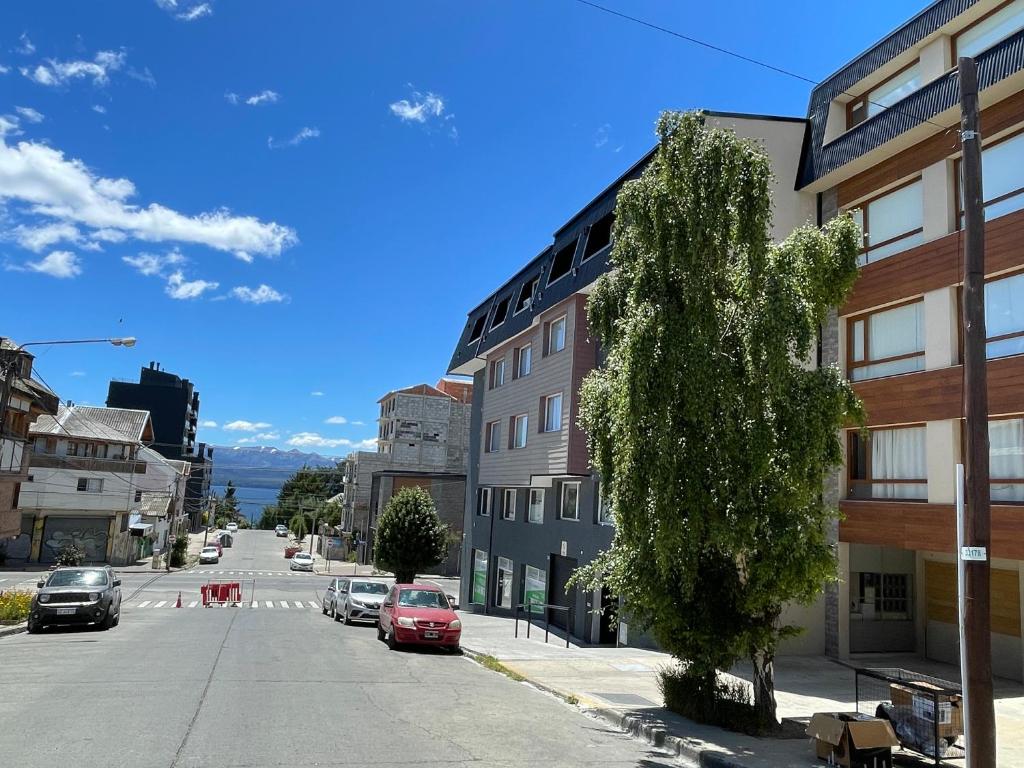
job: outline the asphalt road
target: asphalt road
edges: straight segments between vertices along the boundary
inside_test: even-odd
[[[609,766],[615,768],[669,766],[678,763],[545,694],[480,667],[468,658],[432,651],[388,651],[371,625],[345,627],[320,614],[318,596],[327,579],[319,575],[289,573],[272,534],[243,530],[218,566],[164,575],[124,574],[124,608],[120,625],[106,632],[76,629],[0,638],[0,751],[3,764],[24,768],[138,766],[372,766],[376,768],[545,767]],[[223,570],[254,574],[256,607],[218,608],[187,607],[199,599],[199,585]],[[173,608],[180,590],[184,608]]]

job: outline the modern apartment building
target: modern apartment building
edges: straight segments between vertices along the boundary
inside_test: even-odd
[[[614,521],[600,498],[600,480],[591,471],[585,435],[578,426],[579,388],[584,377],[598,364],[602,354],[587,327],[586,300],[595,280],[607,270],[616,196],[623,183],[640,175],[653,154],[653,150],[556,231],[552,243],[470,312],[448,369],[452,373],[474,376],[470,459],[468,473],[461,604],[480,611],[507,615],[527,599],[571,609],[571,633],[594,642],[613,642],[608,594],[565,589],[572,571],[611,545]],[[706,112],[706,123],[761,141],[771,159],[775,176],[773,237],[780,241],[799,225],[816,222],[815,196],[794,189],[806,132],[804,119]],[[788,617],[811,628],[790,650],[824,651],[824,609],[821,603]],[[552,611],[551,620],[564,626],[570,619],[568,611]]]
[[[822,222],[844,211],[855,211],[863,224],[862,272],[852,294],[822,335],[822,358],[843,367],[866,406],[868,438],[849,430],[845,468],[826,489],[845,516],[836,529],[843,581],[827,598],[827,647],[831,654],[909,651],[952,663],[958,656],[955,551],[955,467],[963,454],[960,294],[962,273],[958,56],[975,57],[979,71],[986,240],[986,309],[992,486],[992,643],[995,674],[1022,679],[1021,598],[1024,588],[1024,291],[1024,0],[938,0],[820,84],[812,92],[808,113],[809,135],[797,187],[818,197]]]
[[[0,550],[6,559],[9,542],[22,534],[21,515],[18,509],[21,483],[28,479],[31,450],[28,437],[30,424],[43,414],[56,414],[59,399],[46,386],[32,378],[33,357],[10,339],[0,337]]]

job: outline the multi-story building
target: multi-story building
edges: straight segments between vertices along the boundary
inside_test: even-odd
[[[84,551],[88,562],[129,563],[152,552],[152,546],[167,548],[167,536],[182,517],[184,487],[189,473],[189,462],[170,461],[142,444],[153,440],[153,427],[147,411],[60,405],[55,415],[41,415],[30,428],[32,447],[29,474],[21,489],[19,509],[22,516],[22,528],[31,531],[20,557],[30,562],[53,563],[64,546],[72,543]]]
[[[21,515],[18,509],[21,483],[28,479],[30,451],[28,445],[30,424],[43,414],[56,414],[59,398],[45,386],[32,378],[32,356],[9,339],[0,338],[0,546],[6,558],[8,542],[22,534]]]
[[[473,388],[472,382],[443,378],[434,386],[422,384],[391,391],[379,399],[378,436],[378,450],[353,452],[343,462],[344,489],[340,498],[343,508],[343,530],[358,534],[359,541],[369,542],[371,514],[371,494],[374,473],[391,470],[414,472],[465,474],[471,440],[470,429]],[[368,562],[372,555],[370,546],[362,546],[360,555],[362,562]]]
[[[448,371],[474,377],[470,458],[468,474],[461,603],[477,610],[507,614],[526,598],[573,609],[571,632],[577,637],[600,642],[612,641],[608,594],[565,589],[571,572],[611,545],[613,522],[600,498],[599,479],[591,470],[585,434],[578,426],[579,388],[584,377],[598,364],[601,354],[587,327],[586,300],[594,281],[607,270],[616,196],[623,183],[639,176],[653,155],[652,151],[555,232],[552,243],[470,312]],[[815,221],[815,197],[794,190],[805,134],[804,119],[706,112],[707,125],[732,129],[739,135],[762,141],[775,173],[773,236],[779,241],[798,226]],[[823,606],[818,604],[789,618],[810,628],[796,650],[824,651]],[[552,612],[551,620],[565,625],[569,613]]]
[[[110,381],[106,405],[112,408],[128,408],[148,411],[152,418],[154,434],[152,449],[168,459],[189,462],[192,467],[185,498],[185,509],[193,530],[198,530],[208,497],[212,474],[213,448],[196,441],[200,402],[199,394],[191,381],[161,369],[160,363],[150,362],[149,368],[142,368],[138,382]]]
[[[992,643],[995,674],[1022,679],[1021,605],[1024,583],[1024,255],[1024,0],[938,0],[814,88],[808,109],[809,135],[797,187],[817,196],[822,221],[849,210],[863,222],[862,270],[851,296],[824,330],[821,356],[845,370],[866,408],[869,436],[847,432],[845,468],[825,490],[844,514],[835,531],[843,579],[827,598],[827,640],[830,654],[909,651],[952,663],[958,656],[955,550],[955,465],[963,459],[963,383],[960,306],[963,263],[960,164],[958,57],[975,57],[979,74],[986,243],[986,311],[990,420],[992,520]]]

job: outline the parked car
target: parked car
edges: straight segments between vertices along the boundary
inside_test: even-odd
[[[223,555],[223,547],[218,537],[213,537],[212,544],[208,545],[216,548],[219,557]]]
[[[287,537],[289,532],[288,528],[282,524],[278,524],[275,528],[275,533],[277,537]]]
[[[37,584],[38,591],[32,598],[27,628],[28,633],[36,633],[46,626],[57,625],[92,624],[104,630],[119,624],[121,601],[121,580],[109,566],[97,567],[59,567]]]
[[[199,558],[200,564],[209,563],[218,563],[220,555],[218,548],[212,545],[211,546],[207,546],[202,549]]]
[[[438,587],[431,585],[407,584],[394,584],[380,607],[378,629],[378,639],[386,641],[390,649],[394,650],[403,643],[440,646],[454,652],[459,650],[462,626],[461,621],[452,609],[447,595]]]
[[[294,570],[313,571],[314,558],[309,552],[296,552],[291,559],[290,569]]]
[[[238,523],[233,522],[229,522],[226,526],[226,530],[230,533],[235,534],[239,529]]]
[[[368,621],[376,623],[378,619],[380,606],[389,591],[389,585],[387,581],[346,577],[333,580],[325,593],[323,613],[330,613],[335,620],[349,624],[353,621]]]

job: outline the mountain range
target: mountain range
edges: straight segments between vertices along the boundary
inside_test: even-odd
[[[236,486],[254,488],[278,488],[296,471],[304,467],[333,467],[344,457],[330,457],[315,453],[306,453],[296,449],[282,450],[271,447],[214,446],[212,485],[225,485],[230,479]]]

